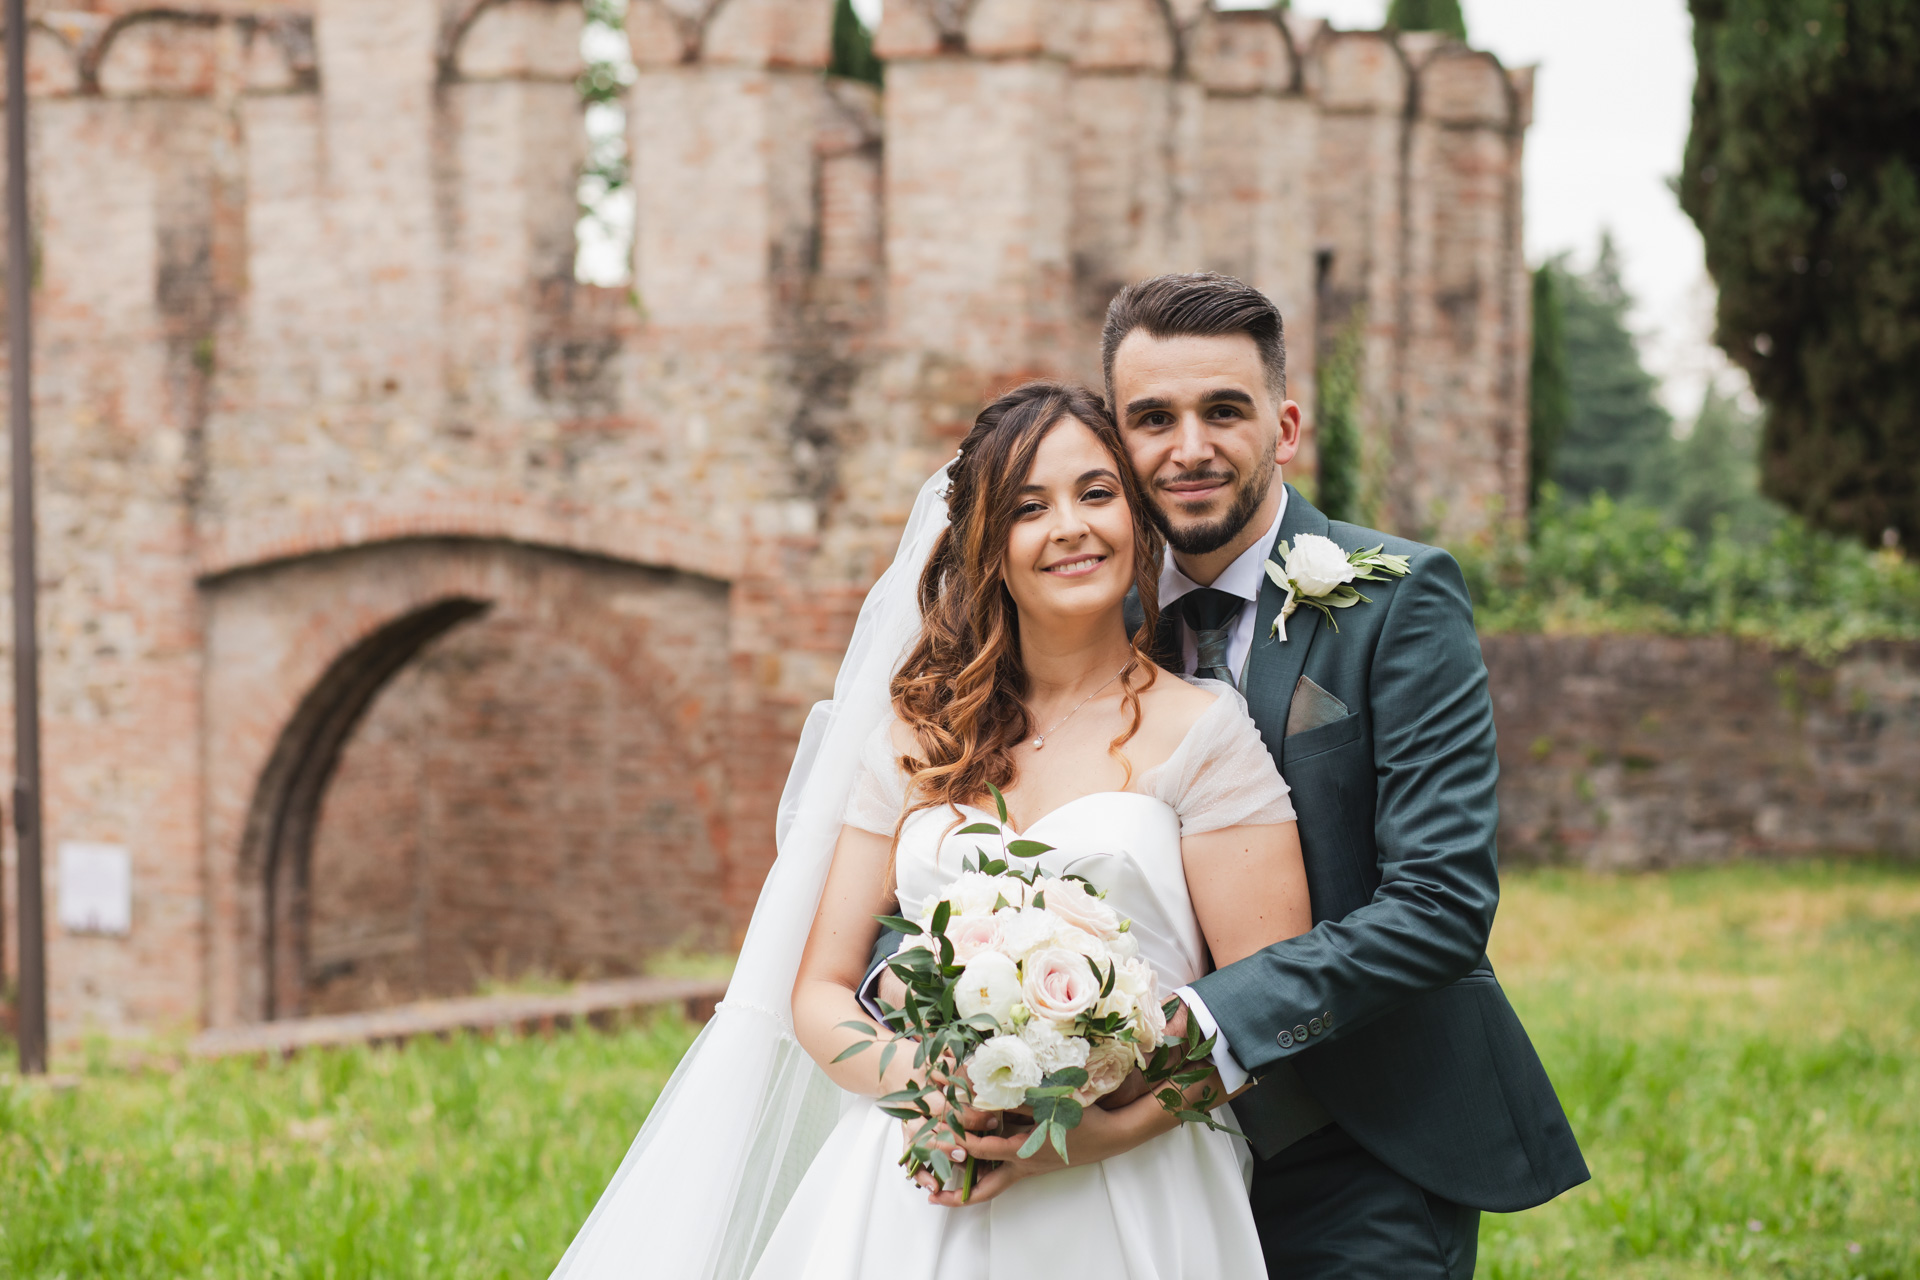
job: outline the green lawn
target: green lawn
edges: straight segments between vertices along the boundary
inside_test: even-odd
[[[1745,868],[1616,879],[1547,872],[1509,876],[1493,959],[1558,1083],[1597,1177],[1539,1211],[1484,1220],[1482,1277],[1920,1277],[1920,874],[1858,867]],[[9,1277],[544,1276],[599,1191],[691,1033],[677,1018],[659,1018],[618,1031],[309,1054],[281,1064],[132,1065],[121,1051],[57,1063],[79,1081],[58,1091],[0,1075],[0,1274]]]

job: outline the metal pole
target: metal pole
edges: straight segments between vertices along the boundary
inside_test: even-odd
[[[39,1075],[47,1070],[47,1026],[42,859],[35,538],[31,401],[31,243],[28,199],[26,57],[28,34],[24,0],[5,0],[7,165],[7,303],[10,384],[13,653],[16,765],[14,812],[18,857],[18,1044],[21,1072]]]

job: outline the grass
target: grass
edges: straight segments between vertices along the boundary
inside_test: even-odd
[[[268,1065],[239,1059],[156,1070],[129,1069],[98,1046],[85,1064],[58,1062],[79,1081],[62,1091],[0,1079],[0,1277],[139,1277],[543,1277],[591,1207],[693,1033],[681,1018],[667,1014],[604,1033],[413,1042],[405,1049],[319,1051]]]
[[[1638,1280],[1777,1275],[1795,1280],[1920,1277],[1920,874],[1882,868],[1816,865],[1784,868],[1738,867],[1622,879],[1550,872],[1509,877],[1491,951],[1496,968],[1549,1068],[1594,1172],[1593,1181],[1530,1213],[1483,1218],[1480,1275],[1490,1277],[1629,1277]]]
[[[1745,867],[1624,879],[1546,872],[1510,875],[1491,953],[1560,1090],[1595,1173],[1594,1181],[1533,1212],[1483,1219],[1481,1277],[1669,1277],[1920,1278],[1920,874],[1857,866]],[[540,1277],[548,1271],[595,1199],[692,1032],[671,1014],[608,1032],[419,1042],[405,1049],[309,1053],[288,1061],[141,1065],[102,1045],[56,1064],[78,1081],[59,1090],[0,1074],[0,1274],[9,1277]]]

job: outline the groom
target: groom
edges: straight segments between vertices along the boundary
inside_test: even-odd
[[[1170,545],[1159,588],[1162,619],[1155,655],[1168,669],[1234,681],[1293,794],[1316,926],[1201,979],[1177,993],[1205,1032],[1219,1034],[1213,1058],[1229,1091],[1256,1081],[1232,1107],[1257,1156],[1250,1197],[1271,1276],[1459,1280],[1474,1273],[1479,1211],[1514,1211],[1542,1203],[1590,1176],[1550,1083],[1484,954],[1498,898],[1495,729],[1470,600],[1457,564],[1445,551],[1333,520],[1280,479],[1300,443],[1300,409],[1286,398],[1282,316],[1261,292],[1220,275],[1168,275],[1128,286],[1110,303],[1102,339],[1107,388],[1134,466]],[[1276,630],[1286,594],[1264,569],[1305,534],[1328,538],[1343,551],[1378,547],[1411,558],[1406,577],[1358,584],[1368,600],[1338,611],[1338,630],[1315,608],[1299,608]],[[1041,1174],[1051,1152],[1030,1161]]]

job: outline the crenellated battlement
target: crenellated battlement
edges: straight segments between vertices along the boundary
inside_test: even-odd
[[[877,38],[886,88],[825,78],[832,0],[631,0],[626,25],[637,74],[625,100],[637,215],[631,290],[575,282],[582,11],[573,0],[320,0],[292,7],[210,2],[167,8],[115,0],[76,10],[34,5],[30,41],[50,850],[66,839],[125,844],[134,856],[134,929],[125,940],[53,933],[58,1029],[228,1023],[340,1000],[339,965],[394,977],[406,947],[480,956],[486,912],[410,915],[367,886],[403,863],[421,877],[391,902],[438,902],[430,859],[399,851],[506,829],[572,832],[517,871],[505,960],[569,972],[630,967],[681,923],[723,933],[743,921],[768,862],[780,781],[807,706],[829,692],[838,651],[920,484],[992,393],[1034,374],[1098,381],[1097,332],[1106,302],[1124,282],[1174,269],[1229,271],[1266,290],[1287,317],[1291,389],[1310,426],[1293,478],[1311,481],[1318,367],[1341,334],[1358,334],[1363,490],[1373,520],[1409,534],[1461,534],[1518,511],[1524,494],[1528,297],[1521,247],[1521,168],[1531,74],[1433,36],[1339,31],[1288,15],[1146,0],[890,0]],[[517,711],[461,723],[444,769],[487,766],[498,783],[449,793],[354,744],[426,732],[464,698]],[[527,743],[552,741],[573,765],[546,774]],[[469,821],[423,835],[426,811]],[[581,894],[603,913],[576,930]],[[564,705],[585,728],[544,721]]]

